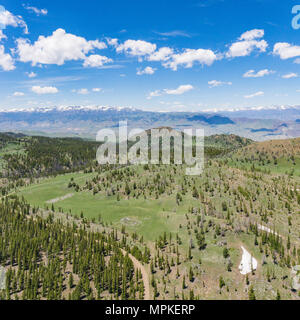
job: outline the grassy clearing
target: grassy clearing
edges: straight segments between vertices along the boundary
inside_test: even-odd
[[[90,219],[94,218],[97,219],[100,214],[104,222],[111,223],[117,227],[125,225],[128,230],[135,231],[140,235],[144,236],[145,240],[154,240],[165,231],[174,233],[178,232],[178,225],[184,221],[184,215],[188,208],[187,203],[178,207],[174,198],[164,197],[155,200],[151,199],[124,199],[117,201],[117,196],[106,196],[102,194],[98,194],[94,195],[90,192],[86,191],[77,192],[70,198],[58,202],[54,204],[55,209],[62,208],[64,212],[68,212],[78,216],[83,212],[84,216]],[[77,173],[75,174],[66,174],[51,178],[44,179],[40,182],[21,189],[17,192],[26,199],[30,204],[41,207],[50,206],[46,202],[52,199],[58,198],[70,193],[68,183],[72,177],[80,185],[84,185],[86,180],[91,179],[94,174],[89,174]],[[137,222],[134,226],[122,222],[124,218],[129,218]]]

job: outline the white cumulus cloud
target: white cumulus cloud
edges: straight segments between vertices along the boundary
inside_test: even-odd
[[[263,77],[267,75],[269,75],[275,73],[275,71],[270,70],[266,69],[262,69],[264,70],[261,70],[257,72],[254,71],[256,70],[250,70],[244,73],[243,77],[246,78],[256,78]]]
[[[186,85],[180,85],[178,88],[174,89],[164,89],[164,91],[166,94],[173,95],[180,95],[193,89],[195,88],[192,85],[188,84]]]
[[[171,58],[171,57],[173,53],[174,52],[172,48],[167,47],[163,47],[158,50],[152,53],[148,58],[149,61],[165,61]]]
[[[154,74],[156,69],[149,66],[146,67],[146,68],[142,70],[138,69],[137,71],[137,75],[142,75],[146,74],[150,75]]]
[[[135,56],[143,56],[152,54],[156,49],[156,44],[155,44],[141,40],[133,40],[129,39],[124,42],[124,43],[117,46],[116,51],[119,52],[124,52],[130,55]]]
[[[147,99],[151,99],[153,97],[157,97],[165,94],[170,95],[180,95],[185,93],[194,89],[194,88],[192,85],[188,84],[184,85],[181,85],[179,86],[175,89],[169,89],[157,90],[150,92],[148,96],[147,95]]]
[[[56,87],[48,86],[44,87],[38,86],[34,86],[31,88],[32,92],[33,92],[37,94],[53,94],[58,93],[58,89]]]
[[[5,71],[10,71],[15,69],[14,61],[10,54],[5,53],[5,50],[3,45],[0,45],[0,64],[1,68]]]
[[[28,73],[30,72],[28,72],[26,73],[29,78],[34,78],[38,75],[36,73],[32,72]]]
[[[171,56],[171,60],[167,61],[162,65],[167,68],[171,68],[174,71],[176,71],[179,65],[183,65],[185,68],[189,68],[193,67],[194,63],[197,62],[203,65],[207,65],[210,66],[217,58],[216,54],[211,50],[207,49],[184,49],[186,50],[182,53],[174,54]]]
[[[0,11],[0,25],[1,25],[5,28],[7,27],[5,26],[20,27],[24,29],[24,33],[28,34],[28,29],[27,25],[21,16],[17,16],[13,14],[7,10],[2,10],[4,11]]]
[[[106,40],[108,44],[109,45],[115,47],[119,46],[118,45],[118,39],[116,38],[106,38]]]
[[[150,92],[148,96],[147,95],[147,99],[152,99],[150,98],[161,96],[162,94],[161,90],[157,90]]]
[[[32,44],[26,39],[17,39],[17,47],[16,51],[19,55],[20,62],[30,62],[34,66],[38,64],[50,64],[63,65],[65,61],[78,60],[87,60],[86,54],[95,49],[101,49],[106,48],[106,44],[97,40],[92,41],[88,41],[84,38],[68,33],[62,29],[57,29],[53,34],[47,37],[43,36],[39,36],[38,40]]]
[[[240,36],[237,42],[232,43],[226,55],[227,58],[241,57],[250,55],[256,48],[260,52],[265,52],[268,45],[266,41],[264,40],[258,40],[261,39],[264,35],[264,30],[256,29],[252,29],[254,30],[247,31]]]
[[[85,95],[89,94],[89,90],[85,88],[84,88],[77,90],[73,90],[73,92],[77,92],[79,94]]]
[[[298,77],[298,74],[296,73],[290,73],[283,75],[282,78],[285,79],[289,79]]]
[[[239,40],[243,40],[250,41],[254,39],[262,38],[264,35],[264,30],[260,29],[252,29],[254,30],[247,31],[240,36]]]
[[[83,64],[84,67],[102,67],[104,64],[112,62],[113,60],[105,56],[97,55],[91,55],[87,57],[86,57]]]
[[[300,46],[292,45],[288,43],[284,42],[279,42],[274,45],[273,52],[274,55],[277,55],[283,60],[300,56]]]
[[[22,92],[14,92],[13,96],[17,97],[24,96],[24,93]]]
[[[212,80],[208,82],[209,87],[211,88],[220,86],[225,85],[232,85],[232,82],[226,82],[214,80]]]

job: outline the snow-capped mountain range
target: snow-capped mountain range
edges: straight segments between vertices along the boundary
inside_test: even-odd
[[[33,113],[31,112],[43,113],[57,111],[57,112],[72,111],[120,111],[134,111],[138,109],[131,107],[125,107],[101,106],[97,106],[91,105],[93,106],[65,106],[43,107],[21,108],[5,109],[1,110],[0,108],[0,113],[15,113],[22,112]]]
[[[199,112],[158,112],[142,110],[132,107],[94,106],[56,106],[58,107],[31,108],[0,110],[0,125],[1,131],[11,131],[25,133],[45,135],[70,136],[79,136],[93,138],[96,136],[97,131],[105,127],[117,128],[119,121],[127,120],[129,128],[137,128],[146,129],[163,126],[167,126],[183,130],[185,127],[204,128],[206,135],[221,133],[231,133],[258,140],[287,138],[300,136],[300,106],[283,106],[243,108],[236,108],[224,110],[216,110],[212,109]]]

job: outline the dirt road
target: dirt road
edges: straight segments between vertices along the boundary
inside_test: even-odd
[[[150,286],[149,277],[145,267],[144,267],[142,263],[135,258],[135,257],[128,253],[129,258],[131,259],[133,263],[135,268],[141,270],[142,277],[144,285],[144,300],[150,300]],[[121,249],[124,255],[128,254],[127,253],[125,250]]]

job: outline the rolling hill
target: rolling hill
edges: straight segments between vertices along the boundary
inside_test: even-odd
[[[295,175],[300,175],[300,138],[294,138],[296,139],[274,140],[259,142],[255,142],[249,145],[234,151],[227,160],[232,165],[237,166],[240,168],[251,168],[252,170],[268,172],[283,173]]]

